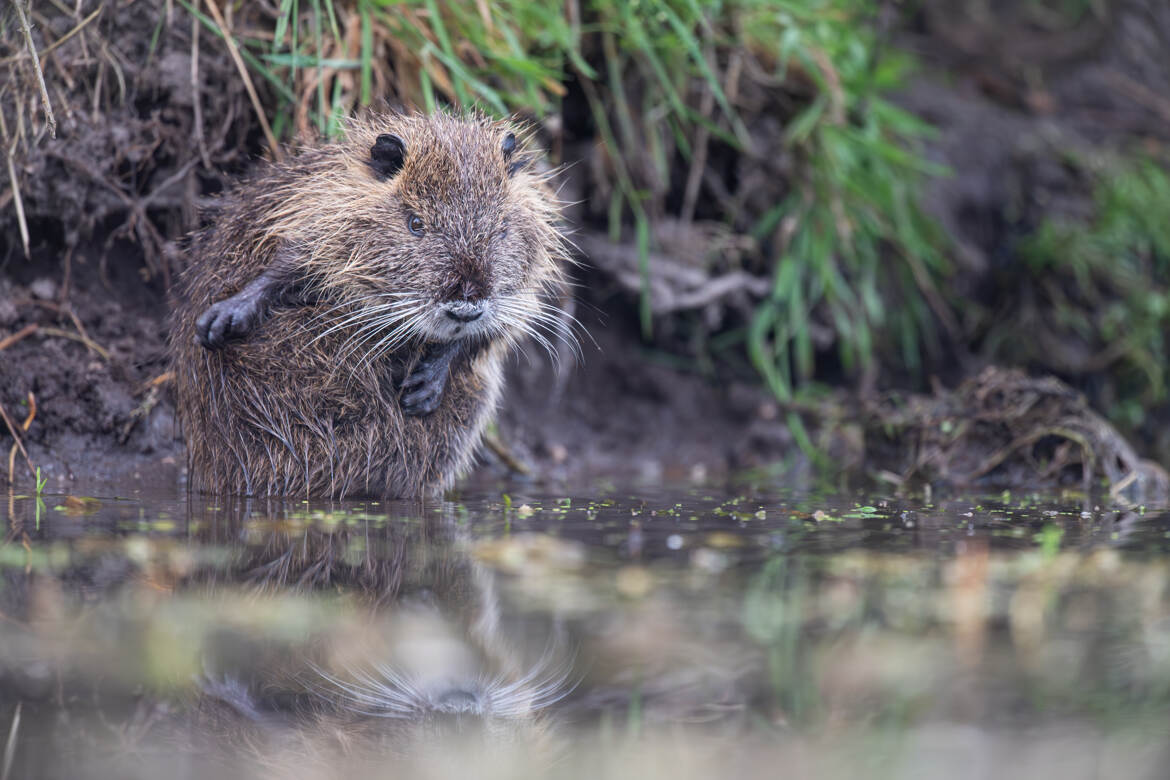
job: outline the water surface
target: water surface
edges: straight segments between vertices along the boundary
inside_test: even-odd
[[[1170,751],[1170,516],[1152,508],[1110,509],[1078,496],[1009,495],[895,499],[880,496],[746,493],[691,486],[659,491],[596,490],[590,495],[477,493],[432,503],[209,500],[178,495],[10,496],[0,506],[8,533],[0,550],[0,736],[9,777],[396,777],[717,777],[1165,777]]]

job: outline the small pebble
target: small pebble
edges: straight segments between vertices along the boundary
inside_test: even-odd
[[[33,296],[41,300],[53,300],[56,296],[57,288],[56,284],[51,278],[43,277],[32,282],[29,288]]]

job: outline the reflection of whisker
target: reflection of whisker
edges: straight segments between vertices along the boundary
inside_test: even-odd
[[[321,682],[309,679],[308,684],[322,697],[334,700],[340,708],[355,714],[382,718],[415,718],[437,709],[434,698],[389,664],[375,664],[370,667],[347,670],[347,680],[339,677],[315,664],[309,664]],[[570,682],[574,657],[558,661],[560,642],[551,642],[539,660],[525,673],[513,680],[502,674],[479,678],[473,687],[478,700],[484,702],[482,716],[518,720],[529,717],[563,699],[576,688],[579,680]]]
[[[332,674],[314,663],[310,663],[311,669],[330,686],[322,686],[312,681],[308,681],[318,694],[332,696],[341,692],[343,701],[341,707],[356,714],[378,717],[399,718],[410,718],[422,712],[421,699],[412,700],[409,696],[418,692],[399,676],[395,675],[395,681],[403,685],[404,689],[395,688],[375,679],[367,672],[355,670],[351,672],[356,682],[348,682]]]
[[[533,714],[562,700],[576,688],[580,679],[570,682],[575,654],[559,662],[555,659],[561,648],[561,641],[551,641],[541,657],[526,674],[508,684],[502,684],[502,678],[496,677],[486,694],[491,704],[491,714],[505,718],[520,718]]]

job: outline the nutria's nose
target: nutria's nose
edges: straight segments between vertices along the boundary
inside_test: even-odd
[[[476,320],[482,315],[483,311],[481,304],[468,301],[457,301],[444,304],[444,309],[446,316],[459,322],[466,323]]]

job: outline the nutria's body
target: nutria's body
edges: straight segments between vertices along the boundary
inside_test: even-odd
[[[188,446],[191,486],[198,490],[249,494],[370,494],[412,496],[447,487],[467,466],[501,394],[501,364],[511,344],[549,318],[542,294],[560,279],[561,240],[556,229],[557,205],[541,175],[531,170],[508,124],[474,117],[388,115],[355,122],[341,143],[310,149],[266,171],[223,201],[213,225],[194,237],[172,328],[172,353],[181,422]]]

